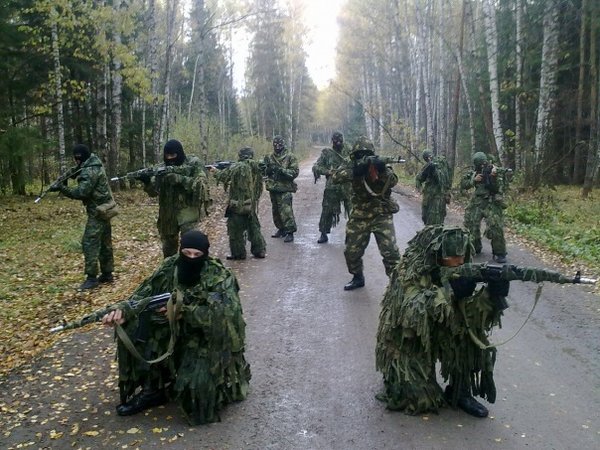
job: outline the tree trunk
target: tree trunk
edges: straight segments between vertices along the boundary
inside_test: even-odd
[[[579,72],[577,96],[577,113],[575,131],[575,139],[573,165],[572,183],[578,184],[582,181],[583,169],[583,149],[585,148],[581,140],[583,116],[583,99],[585,91],[586,43],[586,27],[588,19],[588,10],[589,0],[582,0],[581,11],[580,35],[579,44]],[[594,58],[591,54],[589,58]]]
[[[162,160],[160,147],[161,141],[161,125],[159,95],[159,75],[158,43],[156,17],[156,0],[148,0],[148,25],[150,36],[149,42],[150,68],[150,73],[152,96],[152,116],[153,120],[152,137],[152,152],[154,156],[154,161],[158,162]]]
[[[515,6],[516,10],[516,40],[515,44],[516,74],[516,94],[514,102],[515,112],[515,138],[514,145],[515,171],[521,172],[523,165],[523,150],[522,145],[523,141],[522,136],[521,116],[522,112],[521,96],[521,92],[523,84],[523,55],[522,48],[523,30],[522,28],[523,14],[522,0],[516,0]]]
[[[121,45],[121,36],[119,30],[113,30],[113,41],[112,70],[111,109],[111,114],[112,118],[111,123],[112,128],[111,133],[111,143],[108,158],[108,171],[109,176],[115,175],[120,172],[120,145],[122,122],[122,106],[121,102],[122,92],[122,84],[121,63],[120,58],[116,55]],[[117,11],[121,9],[122,4],[120,1],[116,7]]]
[[[52,49],[54,67],[55,89],[55,100],[57,119],[56,119],[59,154],[59,162],[61,175],[66,171],[65,140],[63,105],[61,64],[60,60],[60,56],[58,36],[58,14],[55,8],[52,6],[50,13]]]
[[[556,0],[547,0],[545,7],[543,26],[544,31],[538,108],[537,125],[535,139],[533,168],[534,172],[532,180],[536,188],[542,181],[542,176],[545,163],[545,155],[552,130],[551,118],[556,99],[556,85],[558,58],[558,9],[556,4]]]

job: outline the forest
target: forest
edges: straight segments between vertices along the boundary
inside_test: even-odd
[[[318,90],[306,66],[306,26],[302,20],[302,0],[0,0],[0,62],[4,76],[0,80],[0,193],[22,195],[49,183],[70,164],[70,147],[76,143],[85,143],[104,161],[110,176],[159,162],[163,142],[176,136],[188,151],[209,162],[229,156],[244,143],[264,150],[275,133],[285,136],[291,148],[327,143],[332,130],[344,131],[348,142],[362,133],[370,137],[381,151],[417,159],[425,147],[445,156],[457,171],[469,165],[473,152],[486,151],[499,163],[515,170],[515,180],[526,188],[563,184],[577,186],[584,198],[597,186],[600,156],[599,63],[600,3],[589,0],[347,0],[331,24],[339,26],[335,77],[326,88]],[[248,36],[249,45],[243,87],[233,86],[235,34],[241,32]]]

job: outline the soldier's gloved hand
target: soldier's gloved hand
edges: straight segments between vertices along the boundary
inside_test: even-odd
[[[371,163],[376,169],[378,173],[383,173],[386,169],[386,165],[384,161],[379,158],[379,157],[376,156],[371,159]]]
[[[151,176],[146,174],[145,174],[138,176],[139,182],[140,180],[143,184],[147,184],[150,183],[151,179]]]
[[[476,282],[470,278],[462,277],[450,279],[450,284],[454,293],[455,299],[459,300],[468,297],[472,295],[476,287]]]
[[[505,280],[492,280],[488,282],[487,288],[491,296],[496,297],[505,297],[509,294],[510,282]]]
[[[354,176],[357,177],[363,176],[367,173],[369,165],[369,161],[365,160],[360,160],[355,163],[352,170]]]

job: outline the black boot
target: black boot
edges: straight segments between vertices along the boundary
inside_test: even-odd
[[[84,282],[80,285],[78,289],[81,291],[84,290],[89,290],[98,287],[99,283],[98,279],[96,277],[92,277],[88,276]]]
[[[275,233],[271,235],[271,237],[276,238],[284,237],[287,234],[282,230],[278,229]]]
[[[456,406],[468,414],[476,417],[483,418],[487,417],[489,413],[488,409],[474,398],[468,391],[465,390],[458,395]],[[450,384],[445,388],[444,396],[446,400],[449,404],[453,404],[453,388]]]
[[[113,274],[110,272],[105,272],[107,273],[102,273],[98,278],[98,282],[101,283],[112,283],[114,280]]]
[[[291,232],[290,232],[286,234],[284,240],[285,243],[293,242],[294,240],[294,234]]]
[[[359,274],[354,274],[354,275],[351,281],[344,286],[344,290],[353,290],[359,288],[364,287],[365,283],[365,281],[364,277],[362,273],[357,273]]]
[[[317,241],[317,243],[324,243],[328,242],[328,238],[327,233],[322,232],[321,235]]]
[[[146,409],[165,404],[168,401],[164,389],[157,389],[151,390],[147,389],[143,389],[139,393],[133,396],[130,400],[123,404],[118,405],[116,409],[118,416],[128,416],[136,414]]]
[[[504,254],[496,254],[498,255],[493,255],[493,260],[498,263],[505,264],[507,261],[506,255]]]
[[[246,258],[246,256],[241,256],[227,255],[226,258],[228,260],[245,260]]]

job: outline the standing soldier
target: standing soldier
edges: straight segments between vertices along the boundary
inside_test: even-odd
[[[450,200],[450,178],[449,169],[446,161],[443,156],[438,156],[434,159],[432,151],[428,149],[423,151],[422,156],[426,164],[416,178],[416,185],[418,190],[422,192],[422,220],[425,225],[443,224],[446,214],[446,206]]]
[[[352,208],[346,227],[345,249],[344,253],[348,269],[353,276],[352,280],[344,286],[344,290],[351,290],[365,286],[362,258],[370,239],[370,234],[374,233],[388,277],[400,259],[400,254],[396,242],[393,214],[399,211],[399,206],[391,197],[391,188],[398,183],[398,179],[393,170],[374,154],[374,145],[362,135],[354,144],[350,158],[352,162],[333,174],[333,182],[337,184],[351,182],[353,191]]]
[[[79,290],[93,289],[101,283],[112,282],[114,263],[112,243],[112,233],[110,217],[103,212],[110,208],[114,211],[116,207],[104,168],[99,158],[89,151],[88,147],[82,144],[73,146],[73,156],[77,165],[76,169],[80,169],[77,178],[78,186],[71,188],[62,183],[52,185],[48,191],[59,191],[68,198],[81,200],[86,207],[87,221],[82,240],[82,249],[84,255],[86,280],[80,285]],[[98,262],[100,266],[101,274],[98,278]]]
[[[162,243],[162,249],[164,258],[176,254],[179,246],[179,234],[197,228],[202,215],[206,214],[211,201],[206,176],[203,166],[197,156],[186,157],[181,143],[174,139],[168,141],[164,147],[164,162],[168,170],[160,176],[140,178],[144,184],[144,190],[152,197],[158,196],[159,210],[157,225]]]
[[[245,147],[238,151],[239,161],[216,174],[217,184],[222,183],[229,196],[228,204],[225,214],[227,218],[227,229],[231,254],[226,258],[232,260],[242,260],[246,258],[246,236],[251,244],[251,253],[258,258],[265,258],[266,243],[262,234],[258,214],[258,204],[263,189],[262,172],[258,162],[253,159],[254,155],[253,148]]]
[[[297,229],[292,206],[293,194],[297,190],[297,186],[294,180],[299,174],[299,170],[297,158],[290,152],[286,150],[284,139],[278,135],[273,138],[273,153],[264,157],[264,172],[268,179],[266,181],[266,188],[269,192],[272,205],[273,222],[278,230],[271,236],[275,238],[284,237],[284,242],[293,242],[294,238],[294,233]]]
[[[461,182],[461,189],[467,190],[474,187],[475,191],[465,211],[464,225],[470,233],[476,253],[479,254],[482,250],[482,246],[480,226],[484,217],[486,221],[486,235],[491,241],[493,259],[497,262],[506,263],[506,245],[503,228],[503,210],[507,207],[503,197],[507,175],[505,170],[489,163],[486,154],[482,152],[478,152],[473,155],[473,162],[474,170],[469,171],[463,178]]]
[[[326,183],[323,195],[322,208],[319,224],[320,238],[316,241],[319,243],[324,243],[328,242],[328,235],[331,231],[332,227],[338,224],[341,211],[341,203],[343,203],[347,217],[351,209],[351,201],[350,196],[351,188],[350,183],[336,184],[333,183],[332,174],[336,169],[347,162],[349,157],[348,150],[344,145],[343,134],[335,131],[332,135],[332,148],[324,148],[319,158],[313,166],[312,169],[316,182],[321,175],[326,176]]]

